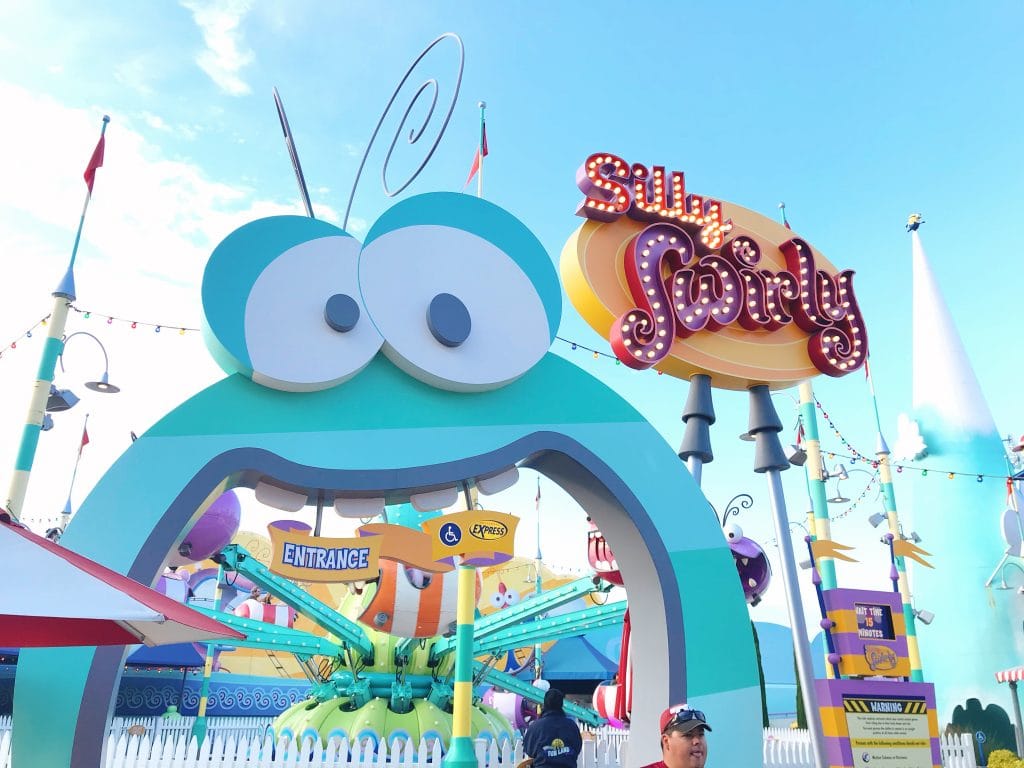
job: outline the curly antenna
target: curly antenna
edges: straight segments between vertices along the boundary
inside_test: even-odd
[[[437,135],[422,161],[407,180],[392,191],[387,180],[389,163],[411,112],[423,94],[430,91],[431,104],[427,114],[418,128],[410,128],[406,142],[411,145],[419,141],[424,134],[434,114],[438,102],[439,88],[437,78],[429,78],[419,86],[405,110],[386,154],[381,171],[381,179],[384,192],[389,197],[394,197],[404,191],[417,177],[430,160],[445,132],[459,95],[464,66],[464,47],[461,39],[456,33],[445,33],[428,45],[411,64],[397,86],[380,117],[361,160],[355,177],[342,224],[342,229],[347,229],[351,208],[364,166],[382,125],[403,87],[419,64],[429,52],[443,41],[450,38],[457,43],[459,54],[459,66],[453,95]]]

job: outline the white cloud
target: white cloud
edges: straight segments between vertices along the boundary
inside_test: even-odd
[[[368,230],[368,222],[364,219],[350,215],[347,230],[351,234],[357,236],[363,236]],[[338,222],[340,226],[340,216]]]
[[[113,75],[116,81],[120,84],[143,95],[150,95],[154,93],[154,88],[150,83],[152,75],[151,62],[148,61],[146,56],[138,56],[123,61],[115,66]]]
[[[191,11],[195,22],[202,32],[206,48],[196,58],[197,63],[223,92],[237,96],[250,93],[251,88],[238,74],[255,59],[253,52],[244,45],[240,28],[241,22],[252,7],[252,0],[183,0],[182,6]]]
[[[104,166],[98,171],[79,256],[79,296],[85,296],[86,280],[92,282],[89,304],[105,304],[107,312],[143,311],[147,317],[156,310],[151,297],[155,291],[170,288],[175,298],[168,302],[171,313],[185,316],[172,322],[193,323],[198,311],[198,288],[205,263],[213,247],[232,230],[256,217],[296,212],[293,203],[256,198],[252,190],[212,179],[199,166],[188,162],[166,159],[160,146],[127,125],[112,123],[108,130]],[[45,274],[48,263],[53,265],[48,281],[55,283],[66,262],[86,190],[82,175],[99,133],[101,114],[62,106],[52,99],[0,82],[0,101],[23,118],[17,121],[0,121],[0,145],[18,149],[5,155],[5,183],[0,186],[0,255],[33,254],[32,261],[22,260]],[[0,292],[0,298],[22,301],[11,281]],[[190,298],[188,311],[173,312],[186,294]],[[337,214],[324,206],[323,218],[336,219]],[[128,281],[142,280],[146,287],[125,287]],[[19,316],[8,304],[4,315]],[[28,292],[30,300],[41,296]]]
[[[893,449],[893,457],[899,461],[915,461],[927,456],[927,447],[920,430],[918,422],[905,414],[899,414],[897,428],[897,439]]]
[[[156,130],[167,131],[171,130],[170,126],[159,116],[149,112],[143,112],[141,116],[145,123]]]

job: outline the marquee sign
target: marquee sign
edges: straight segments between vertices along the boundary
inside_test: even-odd
[[[591,154],[577,173],[577,185],[585,196],[576,213],[588,219],[567,242],[561,258],[562,279],[573,304],[590,325],[607,336],[619,361],[635,369],[652,368],[683,378],[706,372],[718,388],[743,389],[758,383],[781,389],[821,373],[841,377],[861,367],[868,354],[867,336],[856,299],[851,270],[837,270],[817,250],[786,227],[741,206],[686,191],[684,173],[629,163],[613,154]]]

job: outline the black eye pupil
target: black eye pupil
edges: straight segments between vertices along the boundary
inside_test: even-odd
[[[427,311],[427,321],[428,327],[435,339],[442,344],[449,347],[456,347],[465,342],[470,333],[472,325],[469,311],[463,302],[452,294],[442,293],[434,297],[431,301]]]
[[[335,294],[327,299],[324,311],[324,318],[329,327],[336,331],[344,333],[353,329],[357,323],[360,315],[359,305],[352,297],[346,294]]]

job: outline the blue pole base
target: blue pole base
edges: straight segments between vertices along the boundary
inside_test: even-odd
[[[451,741],[450,747],[442,762],[444,768],[478,768],[478,763],[475,751],[474,742],[471,737],[463,736],[461,737],[453,737]]]

